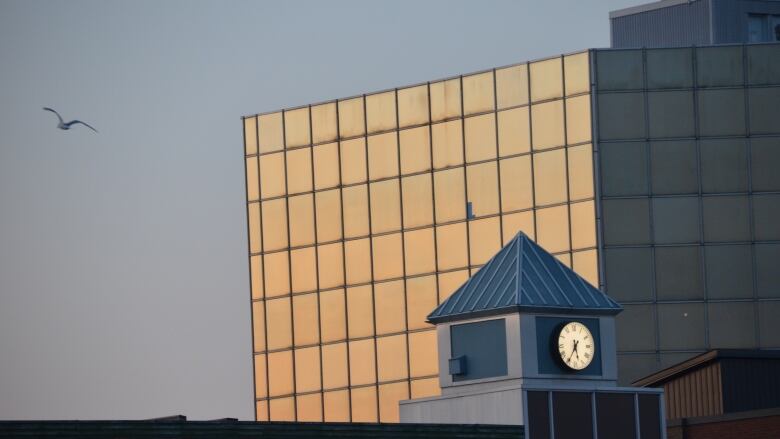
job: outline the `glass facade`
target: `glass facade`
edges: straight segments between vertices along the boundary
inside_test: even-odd
[[[617,318],[617,328],[620,381],[624,384],[711,348],[780,348],[778,313],[780,309],[780,179],[776,170],[780,169],[780,86],[780,44],[663,49],[594,51],[595,70],[600,201],[603,217],[603,266],[605,274],[602,287],[626,308]]]
[[[523,231],[595,285],[599,285],[588,51],[424,84],[244,118],[256,408],[257,420],[397,422],[399,400],[439,394],[435,331],[424,318],[519,231]]]
[[[520,230],[626,308],[617,318],[619,377],[621,385],[704,351],[717,348],[780,348],[780,188],[780,44],[633,50],[592,50],[423,84],[244,118],[247,208],[257,420],[397,422],[398,400],[436,395],[439,391],[435,330],[424,318]]]

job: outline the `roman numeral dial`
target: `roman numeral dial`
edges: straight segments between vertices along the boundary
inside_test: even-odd
[[[585,325],[579,322],[573,321],[563,326],[558,335],[558,353],[564,365],[573,370],[581,370],[586,368],[592,361],[595,354],[595,341],[591,333]]]

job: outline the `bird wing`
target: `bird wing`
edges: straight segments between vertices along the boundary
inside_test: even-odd
[[[49,111],[54,113],[58,118],[61,124],[63,121],[63,120],[61,116],[60,116],[58,112],[57,112],[51,108],[47,107],[43,107],[43,110]]]
[[[70,126],[74,124],[81,124],[91,129],[97,133],[98,131],[94,128],[88,124],[82,121],[78,120],[74,120],[69,122],[65,125]]]

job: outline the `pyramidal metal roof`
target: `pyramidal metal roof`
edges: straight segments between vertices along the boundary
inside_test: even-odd
[[[615,315],[623,308],[608,296],[591,285],[520,231],[516,236],[463,285],[428,316],[429,322],[436,323],[513,312],[578,313],[585,314]]]

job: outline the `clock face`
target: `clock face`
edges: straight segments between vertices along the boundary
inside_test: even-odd
[[[560,331],[558,337],[558,352],[563,363],[569,368],[573,370],[581,370],[585,368],[592,362],[595,351],[595,342],[591,333],[585,325],[579,322],[573,321],[563,326]]]

